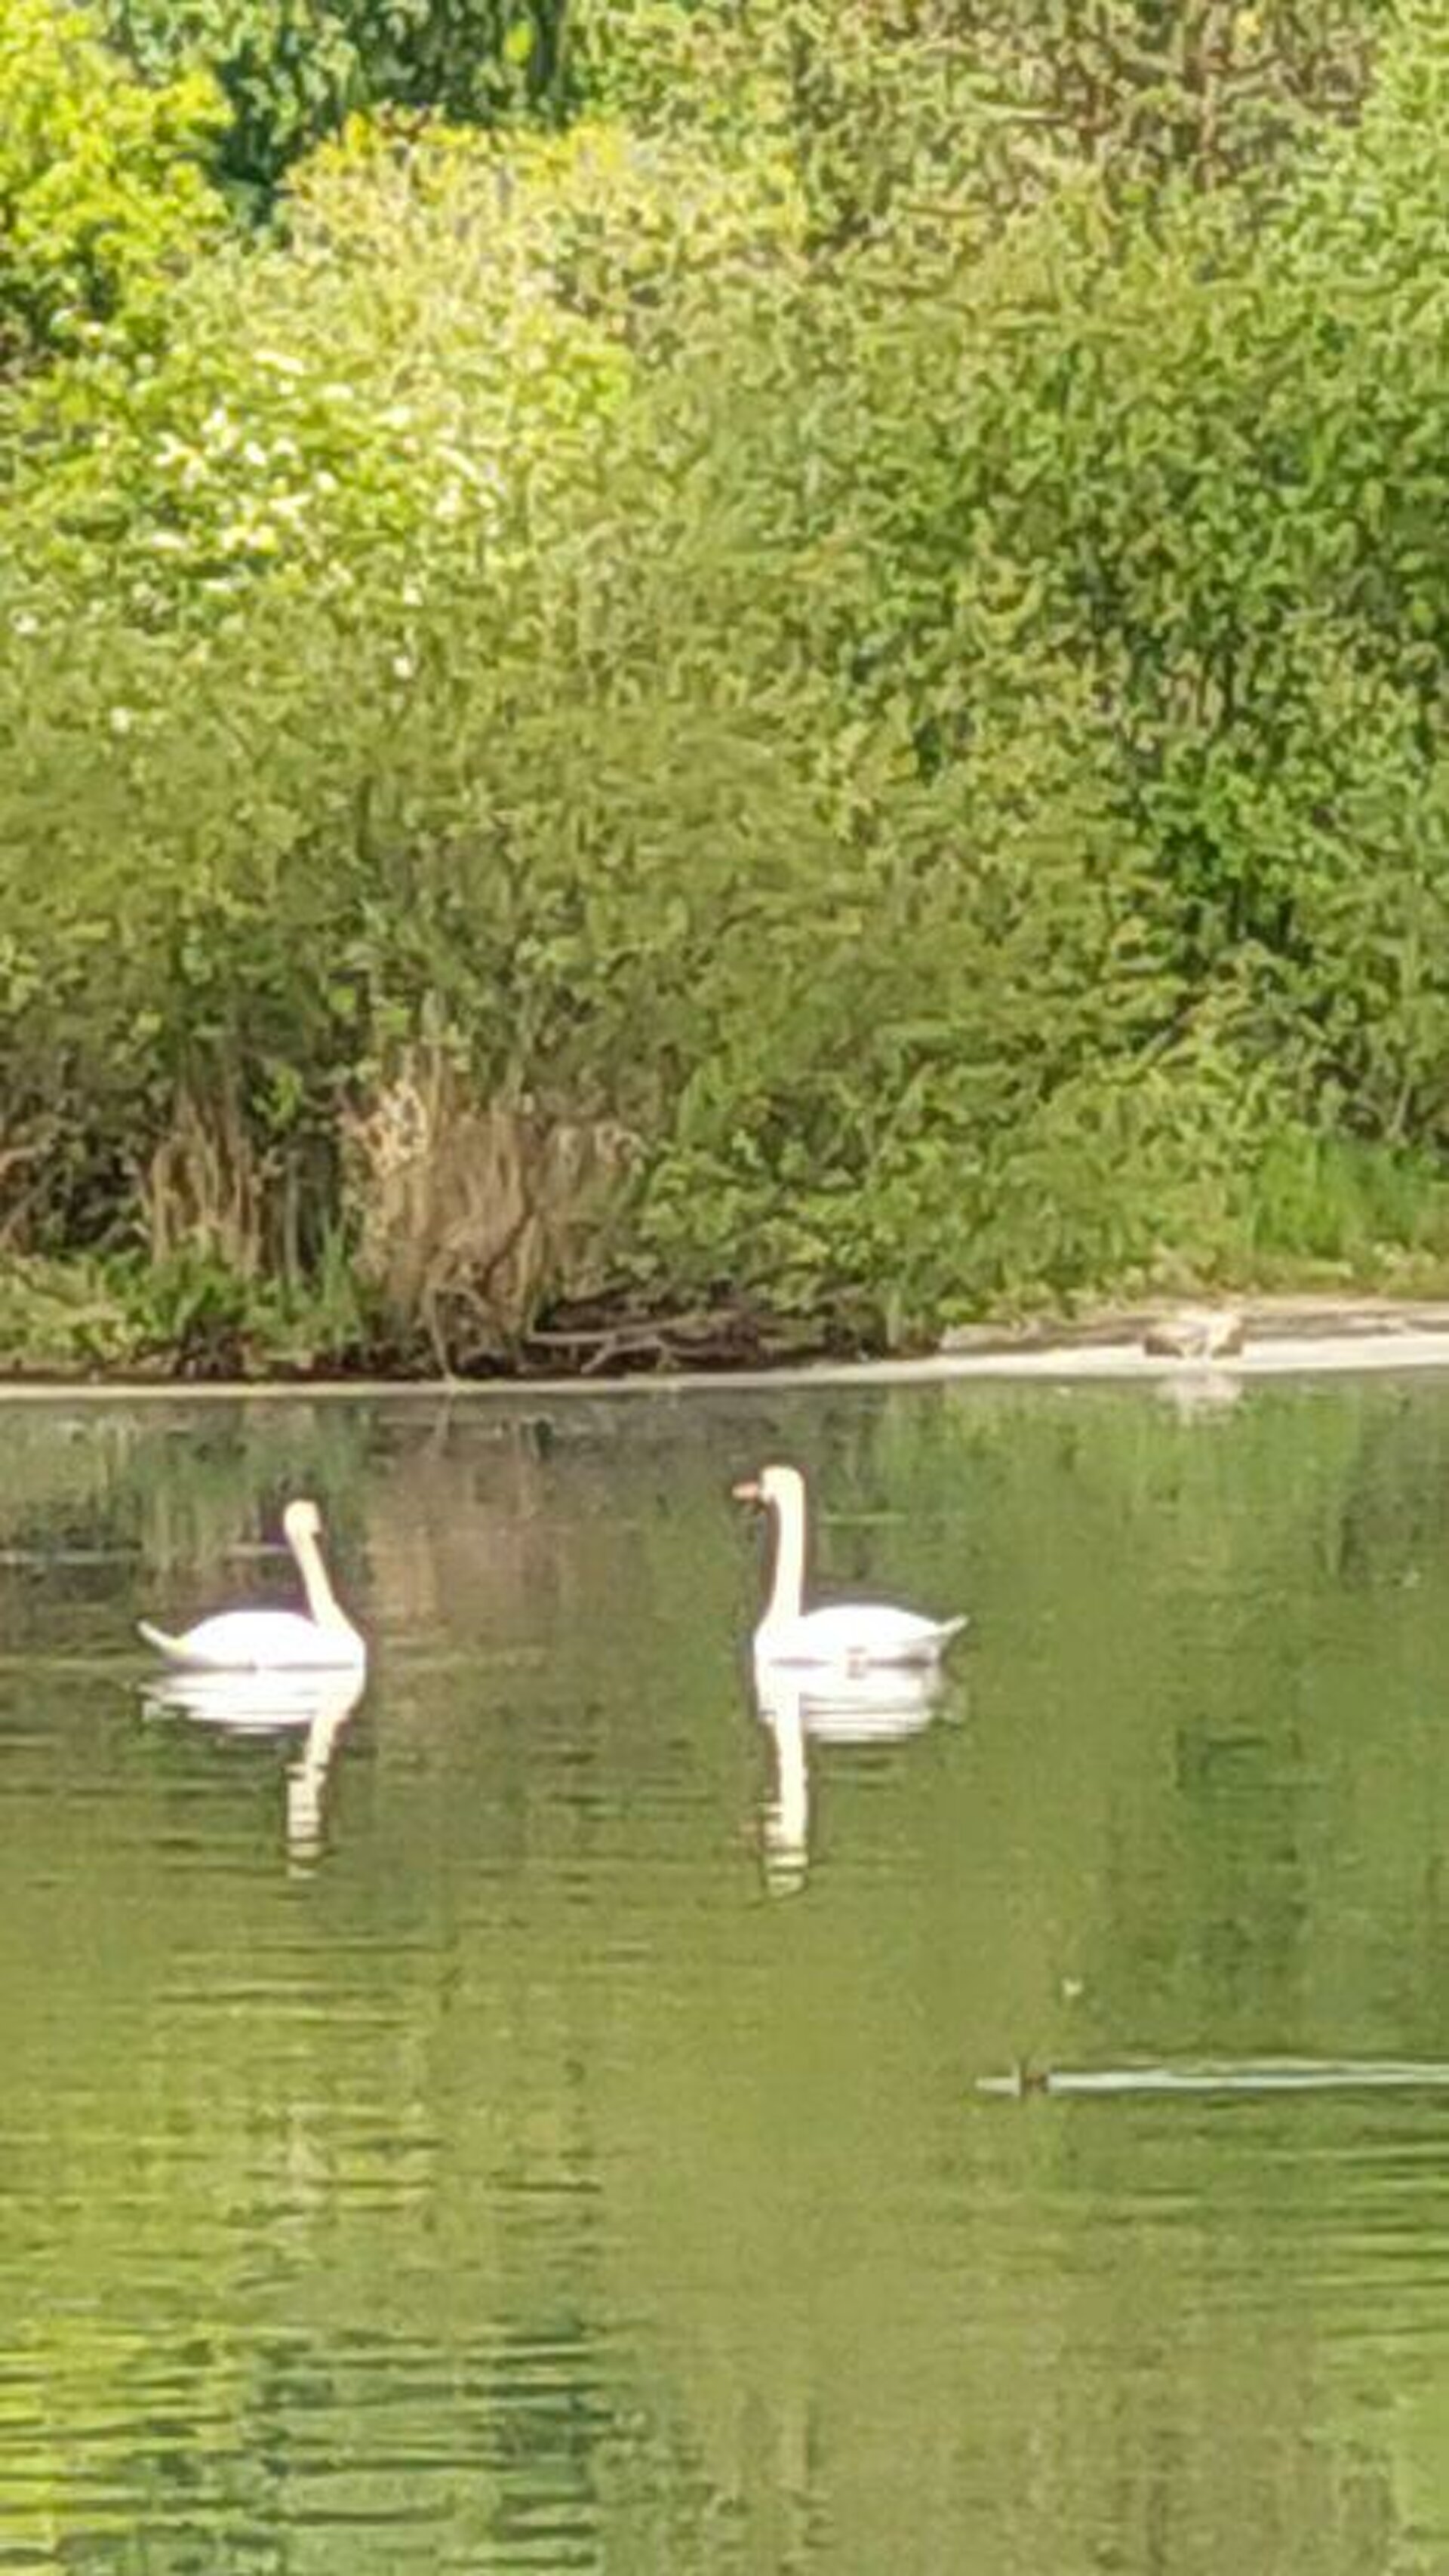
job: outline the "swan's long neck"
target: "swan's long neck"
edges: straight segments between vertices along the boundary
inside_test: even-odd
[[[355,1631],[336,1598],[317,1541],[309,1531],[305,1530],[291,1537],[292,1552],[303,1584],[309,1615],[316,1627],[353,1635]]]
[[[772,1587],[765,1615],[767,1625],[786,1622],[800,1617],[803,1597],[805,1525],[803,1494],[798,1487],[790,1486],[772,1497],[775,1516],[775,1548]]]

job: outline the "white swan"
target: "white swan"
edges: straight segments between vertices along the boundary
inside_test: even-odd
[[[234,1611],[208,1618],[179,1636],[171,1636],[144,1622],[139,1623],[142,1636],[176,1669],[209,1672],[363,1669],[367,1658],[364,1640],[337,1603],[320,1551],[321,1518],[315,1503],[296,1499],[283,1514],[283,1530],[302,1579],[308,1613],[264,1609]]]
[[[772,1465],[732,1489],[735,1499],[771,1511],[775,1518],[775,1560],[770,1598],[754,1638],[755,1664],[829,1667],[856,1674],[875,1666],[934,1666],[953,1637],[966,1623],[964,1615],[937,1622],[890,1606],[868,1603],[844,1603],[805,1612],[802,1607],[805,1551],[805,1492],[802,1476],[792,1466]]]

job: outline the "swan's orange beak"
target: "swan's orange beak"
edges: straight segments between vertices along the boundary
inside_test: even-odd
[[[752,1506],[760,1506],[763,1500],[759,1484],[754,1478],[735,1483],[731,1488],[732,1498],[738,1502]]]

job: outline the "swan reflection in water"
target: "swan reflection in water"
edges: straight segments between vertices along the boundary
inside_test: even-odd
[[[149,1718],[178,1716],[234,1734],[270,1735],[302,1731],[301,1749],[286,1773],[286,1842],[289,1853],[299,1861],[315,1855],[321,1844],[325,1787],[339,1737],[362,1696],[366,1678],[363,1670],[290,1670],[264,1671],[175,1671],[145,1690],[142,1712]]]
[[[775,1893],[789,1893],[804,1886],[809,1866],[809,1742],[845,1746],[879,1743],[920,1732],[930,1723],[941,1698],[942,1680],[937,1668],[878,1668],[855,1674],[810,1675],[777,1667],[759,1677],[756,1693],[757,1714],[774,1739],[774,1787],[763,1810],[763,1843],[766,1884]]]

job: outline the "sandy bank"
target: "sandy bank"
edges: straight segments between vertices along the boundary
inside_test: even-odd
[[[972,1381],[1115,1382],[1224,1382],[1281,1377],[1449,1370],[1449,1301],[1406,1303],[1384,1299],[1260,1298],[1232,1302],[1244,1325],[1244,1348],[1214,1362],[1148,1354],[1141,1339],[1150,1326],[1177,1311],[1166,1303],[1020,1327],[982,1325],[960,1328],[935,1352],[912,1357],[815,1363],[781,1369],[643,1373],[622,1377],[498,1378],[484,1380],[368,1379],[203,1382],[113,1380],[0,1382],[0,1403],[104,1403],[441,1398],[467,1403],[556,1401],[577,1396],[632,1398],[755,1389],[930,1384]]]

